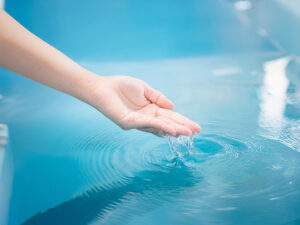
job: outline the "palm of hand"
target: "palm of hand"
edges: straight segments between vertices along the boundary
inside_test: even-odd
[[[123,76],[114,76],[109,78],[104,86],[105,86],[104,97],[102,94],[102,103],[99,110],[125,130],[135,128],[144,131],[153,133],[157,135],[170,135],[174,136],[183,135],[191,135],[200,131],[200,126],[181,115],[172,111],[173,107],[173,103],[160,93],[152,88],[143,81],[131,77]]]

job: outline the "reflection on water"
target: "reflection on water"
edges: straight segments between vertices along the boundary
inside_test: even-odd
[[[286,102],[286,98],[288,86],[289,83],[286,74],[286,68],[290,59],[286,57],[267,62],[264,65],[264,72],[265,70],[264,80],[262,88],[261,99],[262,97],[261,106],[261,112],[259,121],[261,126],[267,129],[270,129],[272,133],[279,135],[279,133],[284,122],[284,111]]]
[[[99,190],[95,187],[86,193],[45,212],[45,213],[36,215],[23,224],[89,224],[96,221],[101,222],[101,224],[120,224],[121,220],[123,225],[132,217],[140,215],[160,206],[176,197],[180,192],[193,186],[200,178],[193,177],[189,169],[185,167],[178,168],[176,167],[169,167],[163,171],[141,171],[136,176],[127,178],[127,183],[122,185],[117,184],[108,189]]]
[[[238,10],[243,11],[251,9],[252,5],[252,2],[250,1],[245,0],[241,1],[236,1],[234,4],[235,9]]]
[[[8,210],[8,206],[11,189],[11,164],[10,166],[11,161],[10,157],[11,153],[7,153],[6,147],[7,149],[8,135],[8,127],[4,124],[0,124],[0,224],[6,224],[7,222]],[[0,97],[1,99],[1,94]]]
[[[21,224],[107,224],[142,225],[164,224],[180,225],[217,224],[260,224],[262,220],[269,224],[283,224],[300,219],[300,169],[299,142],[300,138],[299,105],[299,63],[292,57],[282,57],[277,60],[273,57],[265,56],[256,65],[254,54],[253,58],[233,58],[189,59],[138,63],[102,64],[98,67],[108,71],[114,68],[127,68],[127,74],[136,74],[146,70],[144,79],[152,74],[159,74],[150,79],[151,84],[159,89],[167,82],[171,85],[162,89],[176,104],[176,110],[202,124],[203,132],[193,138],[181,137],[177,139],[158,138],[149,134],[134,131],[122,132],[94,111],[78,102],[62,96],[59,102],[56,94],[46,105],[44,94],[37,99],[28,98],[25,104],[13,103],[19,107],[7,104],[7,108],[17,110],[18,120],[11,124],[11,141],[14,145],[14,158],[16,166],[10,212],[10,225]],[[192,78],[187,80],[185,74],[189,74]],[[251,66],[245,64],[251,62]]]
[[[275,59],[264,55],[256,65],[257,54],[252,57],[236,58],[225,57],[188,59],[139,63],[123,63],[99,64],[99,68],[109,71],[115,68],[127,68],[126,73],[133,74],[145,73],[143,79],[148,77],[151,84],[166,93],[176,104],[176,110],[202,124],[203,132],[193,138],[165,139],[134,131],[122,132],[90,108],[63,96],[58,99],[57,95],[45,102],[46,93],[37,99],[29,98],[22,104],[13,101],[4,108],[17,115],[11,124],[11,141],[14,145],[14,158],[16,166],[10,212],[10,225],[25,224],[114,224],[138,225],[169,224],[175,225],[222,224],[259,224],[264,221],[268,224],[283,224],[300,219],[300,169],[299,142],[300,129],[299,117],[296,110],[299,106],[298,89],[299,70],[298,63],[293,57]],[[187,79],[186,73],[193,78]]]
[[[261,110],[259,120],[259,125],[267,131],[262,133],[265,137],[277,140],[295,150],[300,151],[299,143],[300,133],[300,90],[299,86],[300,76],[300,66],[299,59],[295,57],[285,57],[264,63],[264,68],[265,72],[263,85],[261,89],[261,104],[260,106]]]
[[[8,129],[6,125],[4,124],[0,124],[0,179],[2,175],[2,170],[4,158],[6,143],[7,145],[8,133]]]
[[[85,138],[78,143],[75,153],[82,171],[83,190],[72,199],[36,215],[27,220],[24,224],[132,224],[142,224],[137,218],[143,218],[144,224],[152,224],[151,219],[154,215],[161,216],[168,212],[172,212],[172,216],[164,217],[165,224],[197,224],[201,222],[209,224],[231,224],[232,217],[236,217],[240,223],[244,220],[238,216],[248,210],[261,213],[262,217],[274,209],[274,201],[278,202],[275,208],[286,213],[287,218],[299,219],[300,202],[296,196],[299,196],[300,174],[299,170],[300,158],[296,151],[292,151],[286,146],[272,140],[258,136],[248,136],[237,132],[230,128],[229,124],[218,122],[213,124],[204,124],[203,128],[208,132],[192,139],[184,137],[165,139],[157,139],[151,136],[147,138],[140,134],[126,140],[122,140],[117,137],[105,138],[105,133]],[[245,224],[254,224],[263,218],[259,216],[248,220]],[[287,202],[295,211],[285,211],[284,207]],[[272,222],[276,221],[276,215],[274,219],[268,218]]]
[[[300,58],[293,57],[290,61],[286,69],[287,77],[289,80],[289,86],[287,92],[287,96],[288,98],[286,104],[285,112],[285,116],[290,119],[295,121],[300,119]]]
[[[110,124],[106,126],[99,123],[103,130],[96,129],[79,139],[75,148],[73,143],[68,156],[75,161],[69,169],[71,176],[79,176],[76,182],[77,188],[72,189],[72,195],[40,210],[35,210],[27,219],[24,224],[116,224],[137,225],[170,224],[174,225],[219,224],[260,224],[262,220],[267,224],[276,224],[297,223],[300,219],[300,166],[299,144],[300,136],[300,124],[296,109],[299,105],[298,73],[299,69],[297,62],[293,57],[280,57],[261,64],[264,70],[243,77],[244,70],[241,65],[240,74],[223,73],[227,76],[211,76],[210,80],[204,79],[196,85],[186,84],[192,103],[197,102],[191,112],[198,116],[207,113],[206,120],[201,121],[203,132],[193,137],[159,138],[134,131],[115,133]],[[43,177],[53,173],[50,168],[44,171],[49,172],[36,177]],[[60,169],[68,168],[62,159]],[[235,66],[226,67],[219,64],[218,68],[232,68]],[[55,157],[55,169],[59,165]]]
[[[300,113],[296,62],[292,57],[275,59],[283,56],[277,51],[282,49],[272,37],[272,30],[262,24],[258,31],[250,14],[257,12],[257,3],[266,1],[235,0],[228,6],[228,1],[98,1],[58,1],[7,1],[7,9],[36,34],[72,56],[77,56],[86,67],[100,74],[129,74],[146,81],[164,93],[176,103],[176,110],[198,121],[203,126],[203,133],[191,139],[171,140],[161,139],[136,132],[118,133],[117,128],[86,106],[68,97],[6,73],[1,81],[4,86],[4,100],[0,106],[0,118],[11,127],[15,166],[14,183],[10,205],[9,225],[28,224],[79,224],[168,225],[229,224],[299,224],[300,216],[300,155],[296,150],[300,150]],[[261,89],[261,98],[257,97],[257,89]],[[284,22],[279,14],[277,22]],[[261,74],[265,79],[261,85]],[[287,40],[285,34],[280,40]],[[80,138],[75,148],[74,143]],[[262,63],[265,71],[261,71]]]

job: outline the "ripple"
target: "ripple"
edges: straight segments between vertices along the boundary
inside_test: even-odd
[[[250,210],[263,216],[273,210],[274,204],[293,204],[298,205],[299,201],[295,201],[300,195],[298,188],[300,184],[300,153],[280,141],[257,135],[250,136],[238,130],[220,123],[221,124],[204,124],[204,133],[190,138],[186,137],[172,138],[159,138],[135,131],[117,133],[113,135],[102,132],[96,135],[81,138],[76,145],[75,156],[81,169],[82,189],[74,198],[49,212],[55,218],[56,213],[60,215],[62,211],[78,210],[78,207],[93,208],[94,216],[94,221],[101,221],[101,224],[117,224],[126,216],[141,215],[159,207],[167,206],[169,211],[178,211],[184,221],[205,221],[211,224],[219,224],[226,214],[236,217],[241,211]],[[289,210],[290,218],[300,218]],[[249,220],[249,225],[256,221]],[[102,204],[96,204],[101,200]]]
[[[238,130],[220,123],[204,124],[204,133],[193,137],[161,138],[135,131],[117,133],[113,135],[102,132],[96,135],[84,137],[78,140],[74,153],[81,171],[82,189],[71,200],[32,218],[25,224],[34,224],[34,221],[45,221],[52,220],[58,222],[62,215],[67,218],[75,224],[78,218],[86,218],[83,224],[120,224],[124,217],[128,218],[146,214],[154,209],[166,207],[166,211],[179,214],[183,221],[205,221],[209,224],[221,224],[225,216],[237,218],[243,212],[251,210],[261,218],[274,210],[274,204],[278,207],[283,207],[287,204],[296,209],[300,203],[299,199],[300,193],[298,189],[300,185],[300,153],[279,140],[270,139],[264,136],[254,135],[250,136]],[[285,211],[287,218],[294,219],[299,218],[297,210],[292,211]],[[246,224],[255,224],[255,219],[250,219]]]
[[[121,138],[117,135],[106,137],[105,132],[97,135],[84,138],[77,144],[75,151],[76,156],[79,164],[82,169],[82,177],[84,189],[91,187],[101,190],[102,189],[109,189],[117,185],[122,185],[126,184],[129,178],[134,177],[137,172],[147,170],[161,170],[171,162],[172,157],[167,141],[162,139],[158,139],[154,137],[146,135],[148,141],[144,141],[145,135],[136,134],[133,138],[129,136],[125,138]]]
[[[242,134],[232,132],[228,132],[225,136],[214,134],[205,134],[194,140],[194,148],[189,157],[184,159],[185,164],[201,172],[203,178],[202,182],[197,184],[182,200],[183,207],[184,211],[189,217],[198,218],[199,213],[209,214],[214,208],[218,211],[228,211],[218,209],[233,209],[238,212],[245,209],[260,212],[273,209],[272,203],[266,202],[279,201],[291,204],[291,200],[299,196],[299,192],[297,187],[300,183],[300,176],[299,169],[300,158],[298,153],[292,149],[278,141],[259,136],[246,136]],[[219,223],[220,221],[212,220],[211,223]],[[251,206],[245,203],[251,201]],[[260,204],[264,205],[265,209],[260,207]],[[189,201],[184,200],[189,198]]]
[[[250,137],[239,137],[239,135],[231,136],[232,134],[223,135],[213,134],[197,135],[193,140],[186,137],[182,137],[175,139],[170,138],[167,140],[133,132],[135,135],[127,136],[124,138],[120,138],[116,135],[106,138],[104,133],[82,139],[78,145],[76,151],[77,159],[82,169],[83,190],[87,190],[91,187],[98,190],[109,189],[119,185],[124,185],[129,182],[130,178],[134,177],[141,171],[165,171],[172,167],[188,167],[193,173],[195,177],[205,176],[210,185],[219,185],[219,178],[223,178],[222,185],[229,192],[225,195],[237,195],[241,197],[266,193],[270,195],[276,195],[274,191],[277,189],[281,191],[281,195],[287,195],[290,189],[283,190],[282,186],[289,185],[294,182],[298,182],[298,178],[294,173],[298,172],[298,168],[299,156],[295,157],[288,147],[277,142],[260,136]],[[281,178],[276,184],[272,178],[279,175]],[[230,189],[236,190],[231,194]],[[218,178],[214,180],[211,178]]]

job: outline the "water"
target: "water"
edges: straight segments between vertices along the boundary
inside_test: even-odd
[[[123,132],[95,110],[78,101],[25,80],[25,89],[19,88],[3,106],[2,110],[10,110],[10,114],[2,115],[8,125],[10,134],[9,145],[14,159],[13,185],[11,189],[9,224],[82,224],[219,224],[259,224],[262,220],[269,224],[297,224],[300,210],[299,197],[300,174],[299,135],[299,107],[297,85],[293,83],[292,75],[297,71],[297,63],[294,59],[271,54],[263,56],[259,59],[257,65],[248,65],[241,56],[182,59],[154,62],[98,64],[93,66],[108,70],[112,67],[122,68],[132,75],[147,68],[154,68],[158,64],[171,73],[163,77],[151,77],[152,85],[159,86],[161,80],[170,80],[170,88],[163,88],[166,95],[175,100],[176,110],[190,117],[200,123],[203,129],[202,133],[193,137],[193,141],[182,136],[179,140],[162,138],[136,131]],[[269,65],[273,65],[279,73],[276,77],[280,83],[278,90],[268,83]],[[240,70],[239,74],[220,75],[220,64],[232,67],[238,62]],[[41,95],[21,95],[28,85],[32,85]],[[190,80],[179,76],[185,68],[189,68]],[[214,75],[216,62],[218,62],[218,75]],[[254,74],[249,73],[250,68],[254,70]],[[173,67],[176,63],[177,75]],[[283,82],[287,78],[290,84]],[[147,74],[140,78],[147,79]],[[44,101],[46,95],[49,101]]]
[[[0,223],[12,225],[25,224],[70,224],[74,225],[93,224],[155,225],[238,224],[300,224],[300,90],[299,85],[300,59],[269,38],[264,29],[256,27],[248,13],[251,7],[256,8],[256,0],[252,4],[221,0],[205,1],[153,1],[143,4],[138,1],[89,1],[89,5],[67,1],[23,1],[7,0],[6,9],[29,28],[49,42],[73,57],[78,63],[99,74],[127,74],[145,80],[175,102],[175,110],[196,121],[202,126],[202,132],[193,137],[163,138],[133,130],[123,131],[90,106],[70,97],[3,70],[0,71],[0,142],[0,199]]]
[[[165,224],[198,224],[199,220],[207,224],[238,224],[243,223],[247,224],[260,223],[263,215],[268,224],[285,223],[287,218],[295,220],[299,218],[299,189],[300,181],[299,166],[300,160],[299,153],[279,142],[260,136],[249,136],[230,129],[221,127],[225,123],[218,122],[213,124],[204,124],[205,134],[195,136],[193,146],[192,139],[184,137],[169,140],[153,138],[149,136],[145,139],[145,135],[136,133],[133,138],[128,135],[126,140],[120,140],[119,135],[108,140],[104,134],[88,137],[81,140],[73,151],[74,156],[80,169],[81,191],[75,194],[71,199],[30,218],[25,224],[44,224],[50,221],[54,224],[117,224],[121,222],[128,224],[151,224],[162,217]]]

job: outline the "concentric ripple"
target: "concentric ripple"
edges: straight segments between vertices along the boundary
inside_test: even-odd
[[[127,223],[124,218],[132,218],[138,215],[146,215],[156,209],[161,213],[172,212],[172,215],[179,215],[180,221],[168,216],[168,224],[199,224],[199,220],[205,224],[232,224],[232,218],[239,218],[237,223],[250,224],[256,224],[272,212],[277,211],[284,212],[285,216],[274,214],[274,220],[269,219],[271,224],[298,221],[300,217],[300,157],[299,152],[280,141],[257,135],[251,136],[227,125],[219,123],[204,124],[203,133],[194,137],[160,138],[136,131],[124,132],[113,135],[102,132],[97,135],[83,138],[78,143],[75,152],[79,166],[82,172],[82,190],[73,199],[31,219],[27,224],[34,224],[34,221],[47,221],[59,217],[80,224],[114,224]],[[249,211],[257,217],[249,217],[241,218],[240,215],[246,215]],[[79,223],[80,218],[85,218]],[[294,210],[288,210],[290,206]]]
[[[208,133],[197,136],[193,139],[185,137],[161,139],[133,131],[133,135],[124,134],[125,138],[118,134],[107,138],[104,133],[94,136],[85,138],[77,145],[77,157],[82,169],[83,182],[86,189],[95,188],[99,190],[104,189],[109,189],[117,185],[124,185],[132,178],[142,171],[164,171],[171,167],[176,167],[181,166],[189,168],[195,175],[204,177],[208,181],[217,178],[222,178],[222,186],[229,190],[239,186],[234,195],[244,196],[255,195],[261,193],[268,193],[270,197],[274,196],[281,197],[290,193],[290,188],[283,188],[294,182],[298,182],[298,167],[300,161],[299,154],[288,147],[278,142],[259,136],[248,137],[243,134],[234,134],[228,132],[226,135],[220,135],[216,133]],[[272,179],[279,176],[281,177],[276,182]],[[275,194],[277,190],[283,190],[279,193]],[[215,182],[214,185],[220,185]],[[218,193],[211,193],[215,195]]]

